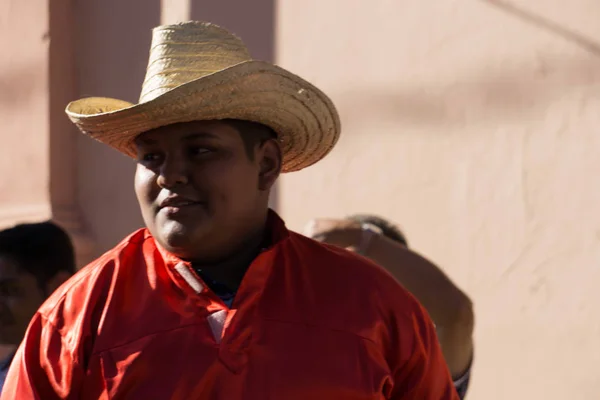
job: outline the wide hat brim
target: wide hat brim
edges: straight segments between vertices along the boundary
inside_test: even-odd
[[[66,113],[75,125],[84,133],[101,142],[106,144],[131,157],[136,158],[134,139],[140,134],[153,129],[177,123],[206,120],[236,119],[257,122],[271,127],[278,135],[283,155],[282,173],[296,171],[314,164],[330,152],[339,138],[341,125],[338,114],[331,100],[321,91],[310,83],[280,67],[264,62],[251,60],[240,63],[173,88],[148,101],[137,104],[115,99],[94,97],[74,101],[67,106]]]

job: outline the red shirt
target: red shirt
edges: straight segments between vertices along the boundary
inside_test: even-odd
[[[160,248],[147,230],[140,230],[78,273],[49,298],[34,317],[9,371],[1,399],[172,399],[274,400],[394,399],[437,400],[458,399],[438,344],[432,322],[418,302],[387,273],[364,258],[344,250],[325,245],[286,230],[282,221],[272,212],[270,219],[273,246],[261,252],[248,269],[230,309],[205,285],[188,264]]]

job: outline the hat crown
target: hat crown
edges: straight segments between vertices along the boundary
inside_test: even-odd
[[[152,42],[147,70],[140,97],[140,103],[152,100],[174,88],[232,66],[252,59],[247,48],[241,39],[224,29],[212,23],[192,21],[173,25],[159,26],[153,30]]]

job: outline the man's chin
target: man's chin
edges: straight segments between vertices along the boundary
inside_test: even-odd
[[[190,224],[178,221],[169,220],[164,222],[155,236],[164,247],[171,252],[181,257],[194,251],[198,246],[198,242],[202,240],[203,237],[207,237],[210,233],[209,224]]]

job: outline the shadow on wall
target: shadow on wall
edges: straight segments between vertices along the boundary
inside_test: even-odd
[[[600,86],[600,43],[548,19],[504,1],[479,0],[487,5],[506,14],[507,18],[516,18],[524,23],[557,36],[589,53],[591,57],[576,59],[566,57],[537,55],[537,65],[533,68],[529,65],[515,61],[510,68],[503,66],[474,71],[445,84],[426,85],[421,82],[416,85],[407,84],[394,89],[369,87],[365,88],[354,87],[349,91],[339,93],[337,103],[344,114],[344,121],[349,121],[359,115],[361,120],[383,118],[412,124],[416,126],[433,126],[443,124],[447,127],[462,126],[468,121],[469,125],[495,122],[518,122],[537,117],[549,111],[548,106],[557,100],[581,90],[595,91],[592,86]],[[583,101],[580,106],[586,107]]]
[[[76,9],[77,33],[76,53],[78,70],[78,85],[79,97],[104,96],[137,102],[145,73],[152,28],[160,24],[160,0],[106,0],[79,2]],[[134,162],[127,157],[80,134],[77,147],[78,159],[78,200],[86,222],[96,240],[94,256],[98,256],[119,242],[127,235],[143,225],[133,187]]]
[[[573,43],[600,57],[600,45],[599,43],[555,22],[507,2],[494,0],[480,0],[491,6],[495,7],[499,10],[519,19],[536,27],[547,31]]]
[[[338,103],[344,114],[345,120],[354,122],[355,115],[359,115],[361,119],[382,118],[420,126],[444,125],[450,128],[454,126],[462,126],[468,121],[469,125],[511,121],[520,122],[548,112],[548,106],[557,100],[580,90],[593,90],[592,85],[600,86],[600,59],[576,60],[556,57],[539,57],[535,70],[514,68],[510,69],[485,70],[457,78],[452,82],[442,85],[427,86],[422,83],[392,89],[367,87],[368,88],[353,87],[351,91],[338,93]],[[362,113],[355,113],[359,108]]]

